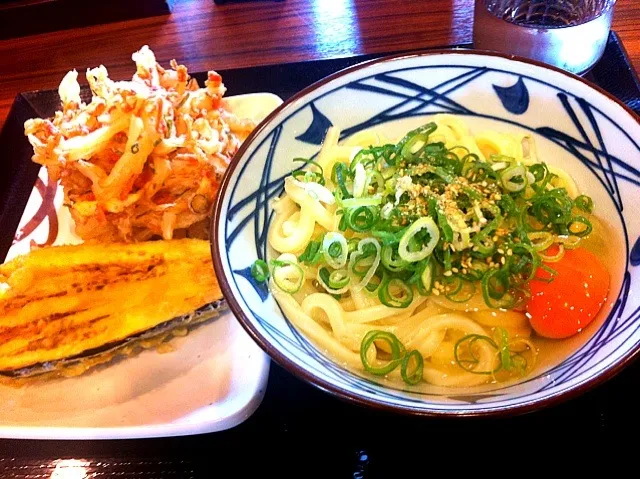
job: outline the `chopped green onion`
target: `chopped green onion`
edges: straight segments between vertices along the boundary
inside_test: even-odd
[[[300,266],[292,261],[284,260],[271,260],[272,272],[272,277],[277,287],[286,293],[293,294],[297,293],[301,288],[305,278],[304,272]]]
[[[366,185],[367,187],[371,186],[375,183],[377,185],[376,188],[375,193],[382,193],[385,188],[385,180],[381,173],[377,171],[367,171],[367,176]]]
[[[361,206],[354,209],[349,210],[347,214],[346,214],[348,226],[354,231],[359,232],[366,232],[372,229],[379,217],[379,212],[375,207],[365,206]]]
[[[400,240],[398,248],[398,252],[401,258],[409,262],[416,262],[425,258],[431,254],[436,246],[440,238],[440,234],[437,226],[431,217],[424,217],[417,220],[405,231]],[[428,235],[427,243],[423,245],[421,249],[417,251],[409,251],[409,245],[411,240],[423,230],[425,230]]]
[[[372,206],[379,206],[382,202],[382,196],[374,196],[376,197],[354,198],[347,198],[340,201],[340,204],[345,208],[350,208]]]
[[[517,352],[512,354],[511,359],[512,368],[517,370],[520,376],[524,376],[528,367],[528,363],[525,357]]]
[[[430,294],[433,288],[434,278],[434,263],[430,258],[426,264],[420,278],[423,287],[427,294]]]
[[[541,251],[545,250],[550,247],[553,243],[554,239],[552,234],[548,232],[532,232],[528,234],[532,246],[535,251]]]
[[[350,278],[346,269],[342,269],[331,272],[326,268],[320,268],[317,273],[316,279],[321,286],[329,293],[335,295],[341,294],[347,291],[350,286]]]
[[[417,159],[420,155],[420,153],[426,145],[428,141],[428,135],[423,133],[419,133],[411,137],[404,145],[401,151],[401,155],[407,160],[411,161]]]
[[[350,280],[348,273],[346,269],[340,269],[334,271],[330,274],[328,279],[328,283],[330,287],[336,289],[341,288],[349,284]]]
[[[343,267],[346,265],[348,257],[348,246],[347,241],[342,234],[333,232],[328,232],[324,237],[322,244],[323,256],[327,264],[333,268],[338,269]]]
[[[383,282],[385,278],[384,275],[381,277],[376,274],[375,273],[365,287],[368,292],[372,293],[376,292],[378,288]]]
[[[348,198],[352,197],[346,186],[346,182],[349,172],[347,167],[344,163],[338,162],[334,165],[331,176],[333,183],[337,184],[339,188],[343,198]]]
[[[349,169],[355,172],[355,169],[358,164],[362,164],[366,168],[372,166],[376,162],[375,158],[368,149],[361,149],[354,157],[349,164]]]
[[[487,258],[493,255],[497,251],[497,246],[492,238],[488,237],[484,238],[479,238],[480,235],[476,235],[473,240],[474,245],[471,253],[474,257],[483,258]]]
[[[442,235],[445,241],[449,242],[453,242],[453,230],[443,212],[437,211],[437,219],[438,225],[441,231],[442,231]]]
[[[359,239],[357,238],[352,238],[347,241],[348,246],[348,255],[349,255],[354,251],[356,251],[358,247]]]
[[[528,168],[530,173],[532,174],[536,183],[540,182],[546,177],[548,172],[548,168],[545,164],[541,163],[537,163],[532,165]]]
[[[389,307],[398,308],[406,308],[413,302],[413,292],[412,288],[399,278],[393,278],[382,283],[378,289],[378,298],[380,299],[381,303]]]
[[[337,203],[338,231],[315,236],[298,259],[299,263],[316,267],[319,284],[336,298],[350,289],[356,292],[365,288],[391,307],[407,307],[415,294],[430,295],[436,279],[443,285],[438,291],[451,301],[466,302],[480,290],[485,303],[492,308],[510,308],[527,299],[529,280],[554,280],[535,276],[538,269],[551,270],[541,262],[557,261],[565,251],[579,246],[582,238],[589,235],[593,228],[588,215],[593,209],[593,200],[584,194],[572,199],[565,188],[554,186],[556,177],[545,163],[522,164],[515,158],[503,155],[489,155],[488,160],[482,160],[461,144],[449,149],[440,138],[431,136],[439,127],[434,123],[427,123],[409,132],[397,143],[359,149],[350,162],[337,162],[331,169],[331,180],[318,162],[297,158],[305,166],[293,174],[297,185],[311,194],[316,188],[332,198],[326,204]],[[511,353],[500,360],[508,368],[518,369],[526,360]],[[332,191],[323,186],[325,172]],[[471,343],[475,349],[483,340],[476,338]],[[529,160],[534,156],[532,151],[523,155]],[[496,336],[495,341],[504,348],[504,342]]]
[[[538,276],[534,277],[533,280],[535,280],[547,283],[551,283],[554,279],[558,272],[543,263],[540,265],[540,269],[542,269],[550,274],[550,278],[542,278]]]
[[[495,163],[505,163],[510,164],[514,162],[515,158],[506,155],[498,154],[491,154],[489,157],[489,161]]]
[[[350,272],[357,274],[355,269],[361,258],[372,256],[368,251],[365,257],[365,251],[373,249],[375,251],[373,254],[371,263],[368,269],[364,273],[360,282],[353,286],[354,291],[358,292],[368,284],[378,268],[381,258],[381,247],[379,242],[374,238],[366,238],[358,242],[357,250],[351,253],[348,268]]]
[[[579,209],[587,213],[592,213],[594,205],[592,198],[588,196],[584,195],[580,195],[574,199],[574,206]]]
[[[323,257],[322,244],[320,241],[310,241],[307,245],[304,252],[298,257],[298,262],[306,264],[311,266],[317,264],[321,259]]]
[[[500,178],[503,187],[509,192],[521,192],[528,184],[526,175],[527,171],[523,165],[516,165],[507,168],[501,173]]]
[[[578,236],[572,235],[567,236],[558,236],[556,239],[557,242],[563,244],[565,248],[570,250],[578,247],[582,240],[582,238]]]
[[[565,225],[570,221],[573,202],[569,196],[565,189],[556,188],[552,190],[536,194],[531,200],[531,205],[528,212],[542,225]]]
[[[456,180],[456,175],[442,167],[436,167],[434,173],[438,176],[447,184],[451,184],[455,182]]]
[[[457,364],[464,370],[473,374],[490,375],[495,373],[500,370],[501,365],[491,371],[477,371],[473,368],[477,366],[480,360],[476,355],[473,348],[477,342],[484,341],[497,350],[500,349],[494,340],[487,336],[476,334],[469,334],[459,339],[454,346],[454,357]],[[461,347],[467,342],[467,355],[463,357],[460,351]]]
[[[406,261],[399,257],[397,250],[391,245],[386,245],[382,247],[381,261],[384,267],[388,270],[392,272],[398,272],[404,270],[406,270],[410,263]]]
[[[341,231],[345,231],[347,230],[349,226],[348,221],[348,216],[344,214],[344,211],[342,211],[343,213],[339,222],[338,229]]]
[[[500,338],[500,342],[499,349],[501,364],[503,369],[509,372],[512,368],[511,353],[510,354],[508,335],[507,331],[504,328],[500,327],[497,330],[499,334]]]
[[[375,237],[381,240],[384,246],[398,244],[402,236],[406,230],[404,229],[394,233],[387,231],[377,230],[373,229],[372,233]]]
[[[503,308],[508,310],[515,305],[516,300],[513,294],[509,291],[510,285],[508,270],[504,269],[490,269],[483,275],[481,282],[483,297],[486,304],[495,309]]]
[[[540,262],[539,254],[535,251],[533,247],[522,243],[512,243],[509,247],[512,253],[508,258],[507,267],[511,275],[511,284],[520,284],[525,283],[534,277]]]
[[[445,287],[445,297],[451,301],[458,303],[463,303],[470,300],[476,294],[476,288],[473,282],[464,280],[457,276],[455,277],[445,277],[444,281]],[[448,289],[451,288],[451,291]]]
[[[574,216],[568,224],[567,228],[572,235],[579,237],[585,237],[589,235],[592,231],[592,224],[588,219],[583,216]]]
[[[310,165],[319,169],[319,172],[310,170],[306,170],[302,169],[292,172],[292,176],[296,179],[303,182],[315,182],[325,186],[324,171],[321,165],[314,161],[309,159],[301,158],[294,158],[293,161],[296,162],[303,162],[305,167]]]
[[[258,259],[251,265],[251,275],[257,282],[261,283],[266,281],[269,277],[269,273],[268,264],[264,260]]]
[[[547,262],[557,262],[561,260],[564,256],[565,252],[565,248],[563,244],[559,244],[557,253],[553,255],[547,255],[546,252],[541,251],[538,254],[542,261]]]
[[[395,335],[389,332],[377,330],[372,330],[365,335],[362,341],[360,349],[360,356],[364,369],[368,372],[375,375],[386,375],[393,371],[401,362],[405,351],[404,347]],[[375,341],[381,341],[386,343],[390,350],[390,358],[385,364],[378,366],[371,364],[369,359],[370,349],[376,350]],[[376,356],[374,360],[378,361]]]
[[[424,364],[424,360],[421,353],[417,350],[413,350],[405,355],[401,364],[401,376],[403,381],[411,385],[415,385],[421,381],[423,377]],[[411,361],[412,359],[415,365],[413,371],[409,373],[409,371]]]

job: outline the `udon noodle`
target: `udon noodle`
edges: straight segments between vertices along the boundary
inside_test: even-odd
[[[528,374],[535,366],[537,353],[536,340],[525,306],[531,295],[529,284],[535,281],[553,281],[553,265],[592,231],[588,218],[594,203],[580,192],[570,175],[563,170],[540,162],[532,136],[488,131],[472,134],[467,125],[455,115],[437,115],[428,123],[395,142],[367,130],[339,143],[340,131],[331,127],[315,160],[301,160],[302,166],[285,179],[284,194],[273,203],[275,216],[268,233],[268,243],[276,253],[270,264],[258,260],[252,269],[255,278],[269,282],[271,291],[287,318],[330,357],[349,368],[414,384],[422,381],[441,386],[462,387],[512,379]]]

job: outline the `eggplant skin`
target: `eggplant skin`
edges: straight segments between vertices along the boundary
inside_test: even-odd
[[[176,239],[128,244],[102,244],[46,247],[15,258],[0,267],[0,372],[6,374],[40,364],[81,357],[86,352],[99,350],[137,336],[173,319],[188,315],[206,305],[223,299],[213,268],[208,241],[195,239]]]

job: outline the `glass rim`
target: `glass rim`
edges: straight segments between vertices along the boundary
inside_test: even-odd
[[[563,29],[580,26],[595,20],[611,12],[618,0],[604,0],[604,5],[597,15],[590,16],[584,19],[580,18],[578,22],[561,25],[539,25],[528,23],[522,23],[510,22],[491,9],[489,5],[490,2],[494,2],[497,0],[476,0],[475,4],[484,6],[487,12],[499,20],[505,21],[515,27],[531,30],[550,30]],[[541,3],[549,0],[503,0],[502,4],[525,3],[530,3],[532,2]],[[587,0],[581,0],[586,2]]]

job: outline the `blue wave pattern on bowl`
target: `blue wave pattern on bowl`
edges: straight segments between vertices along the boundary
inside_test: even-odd
[[[222,255],[233,275],[231,279],[236,289],[242,292],[244,307],[250,311],[262,333],[282,351],[312,374],[355,395],[365,394],[376,402],[432,412],[455,409],[473,413],[474,409],[490,410],[556,395],[566,389],[572,380],[598,369],[602,349],[615,340],[621,344],[634,339],[640,327],[640,308],[627,311],[627,303],[632,285],[629,263],[640,264],[640,239],[630,253],[623,198],[619,182],[627,183],[624,196],[638,192],[640,171],[609,151],[604,139],[603,128],[617,130],[616,137],[628,143],[625,147],[637,157],[640,147],[626,131],[604,112],[584,98],[531,74],[484,66],[466,65],[456,58],[457,63],[452,65],[425,65],[391,69],[341,84],[305,102],[300,103],[274,126],[249,155],[230,185],[231,191],[222,228],[226,253]],[[313,146],[308,157],[316,155],[328,127],[334,124],[341,126],[341,139],[381,124],[439,113],[447,113],[497,121],[530,131],[545,138],[575,157],[587,168],[604,188],[614,205],[622,225],[626,262],[621,292],[608,318],[589,340],[558,365],[519,383],[471,393],[453,390],[430,392],[394,388],[345,370],[326,357],[286,320],[247,298],[256,293],[263,304],[269,297],[262,285],[255,284],[248,270],[255,257],[267,258],[267,231],[273,214],[268,202],[282,192],[284,177],[290,173],[286,168],[280,168],[279,174],[271,174],[276,160],[292,165],[288,148],[281,146],[282,135],[293,136],[296,141]],[[553,93],[556,111],[565,113],[567,128],[533,125],[527,121],[527,113],[532,102],[531,86]],[[363,97],[359,101],[383,105],[376,113],[345,127],[345,122],[320,106],[333,96],[340,102],[346,92]],[[454,98],[455,93],[465,90],[492,92],[503,106],[504,114],[490,114],[462,103],[461,97]],[[239,235],[255,249],[253,254],[229,255]],[[427,78],[434,75],[445,78],[435,85],[428,87],[406,77]],[[263,166],[258,185],[248,168],[254,161]],[[255,287],[255,293],[241,284],[239,276]],[[442,402],[425,402],[428,398],[441,398]],[[303,132],[298,132],[298,125],[307,125]],[[636,337],[631,349],[639,345]],[[618,354],[615,349],[605,354]]]

